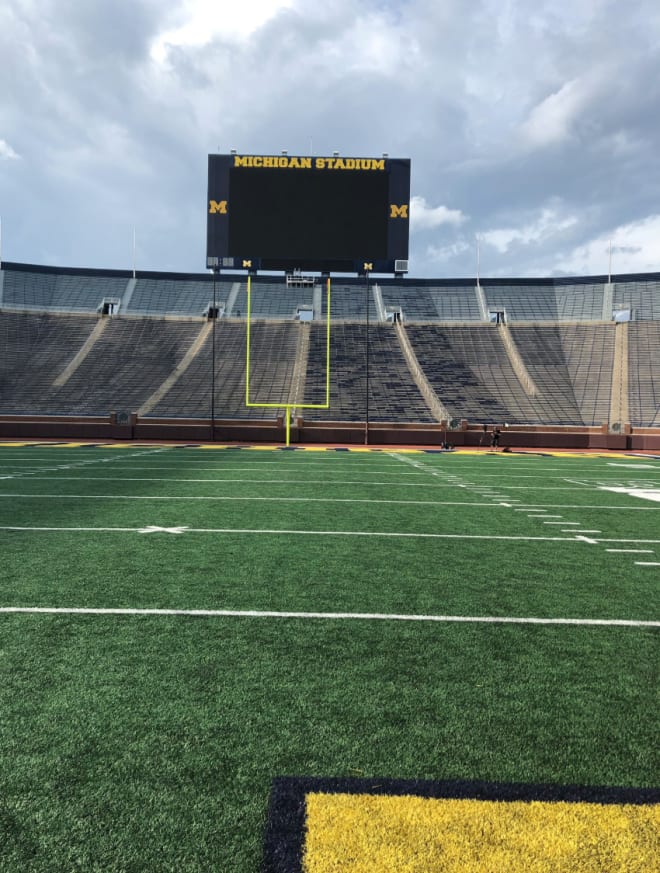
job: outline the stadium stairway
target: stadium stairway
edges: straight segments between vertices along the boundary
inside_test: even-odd
[[[409,340],[403,323],[399,321],[395,325],[397,334],[402,351],[412,376],[431,412],[439,422],[443,421],[448,422],[452,417],[439,398],[426,377],[421,367]]]
[[[629,413],[628,392],[627,388],[628,380],[628,322],[615,323],[615,339],[612,384],[609,417],[609,422],[621,425],[629,420]]]
[[[109,322],[107,318],[101,318],[96,324],[94,328],[72,360],[67,365],[57,378],[53,381],[53,387],[61,387],[67,383],[84,361],[94,346],[105,330]]]
[[[522,359],[511,334],[506,324],[501,322],[497,327],[499,333],[513,369],[517,376],[523,389],[529,397],[536,397],[538,393],[538,389],[530,375]]]
[[[293,411],[295,415],[295,405],[302,403],[304,397],[307,366],[309,354],[310,338],[310,323],[300,323],[297,348],[292,378],[291,392],[289,398],[289,402],[294,407]]]

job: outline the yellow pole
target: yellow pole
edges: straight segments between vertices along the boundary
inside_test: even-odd
[[[246,406],[249,406],[250,361],[250,340],[251,308],[251,277],[248,273],[247,282],[247,329],[246,352]]]
[[[286,418],[286,437],[285,444],[288,448],[290,444],[290,430],[291,406],[286,406],[285,410]]]
[[[330,401],[330,329],[331,317],[330,313],[331,283],[330,277],[328,277],[327,282],[327,337],[326,360],[326,407],[329,407]]]

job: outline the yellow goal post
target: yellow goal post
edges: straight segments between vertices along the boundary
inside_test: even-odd
[[[251,401],[250,396],[251,333],[251,277],[248,273],[247,282],[247,317],[246,340],[246,398],[245,403],[246,407],[274,408],[279,409],[284,407],[286,411],[286,446],[290,446],[290,424],[291,412],[292,408],[303,409],[328,409],[330,404],[330,348],[331,326],[331,279],[327,277],[327,306],[326,347],[326,398],[324,403],[313,404]]]

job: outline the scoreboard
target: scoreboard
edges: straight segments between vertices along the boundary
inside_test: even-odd
[[[270,155],[211,154],[208,160],[207,241],[207,266],[215,268],[294,271],[407,273],[409,229],[410,159]]]

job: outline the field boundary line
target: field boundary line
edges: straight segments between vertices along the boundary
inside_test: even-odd
[[[373,613],[281,611],[267,610],[234,610],[146,608],[80,607],[20,607],[2,606],[0,610],[0,614],[39,614],[149,616],[231,617],[345,620],[390,621],[451,623],[492,623],[550,625],[640,627],[660,627],[660,621],[624,619],[552,618],[535,617],[428,615]]]
[[[362,487],[385,486],[389,488],[475,488],[480,486],[462,484],[448,477],[445,481],[427,482],[404,482],[352,480],[330,480],[326,479],[316,480],[284,479],[231,478],[225,477],[206,478],[186,477],[167,477],[145,476],[141,477],[119,476],[95,476],[40,475],[36,473],[20,473],[13,475],[0,475],[0,479],[28,478],[35,481],[91,481],[158,482],[224,483],[257,485],[262,486],[286,484],[299,486],[320,485],[327,487],[358,485]],[[506,490],[557,491],[579,491],[576,487],[558,486],[532,486],[508,485]],[[67,469],[66,464],[58,468],[53,468],[54,472]],[[440,479],[434,472],[429,474]],[[67,465],[70,470],[75,465]]]
[[[100,495],[78,494],[56,494],[0,492],[0,498],[53,499],[113,499],[154,501],[169,500],[253,501],[281,502],[358,503],[408,505],[473,507],[486,508],[494,505],[489,502],[476,502],[417,500],[403,500],[380,498],[345,498],[297,497],[277,496],[273,497],[232,495],[120,495],[104,494]]]
[[[592,540],[581,536],[569,537],[444,533],[420,532],[327,530],[219,528],[193,528],[186,526],[177,526],[175,531],[195,534],[278,535],[367,537],[425,539],[459,539],[509,541],[540,541],[574,543],[615,543],[660,544],[660,539],[638,538],[600,538]],[[1,525],[0,531],[31,532],[52,532],[65,533],[69,532],[150,533],[167,533],[175,530],[175,526],[159,527],[148,525],[140,527],[93,527],[73,526],[65,527],[43,526],[15,526]]]
[[[281,479],[229,478],[225,477],[207,478],[179,477],[165,477],[93,476],[41,476],[26,473],[13,476],[4,476],[0,478],[16,478],[30,475],[30,480],[55,481],[111,481],[134,482],[175,482],[248,484],[262,486],[286,484],[299,486],[316,485],[331,486],[358,485],[364,487],[378,486],[397,487],[432,488],[443,488],[456,487],[449,484],[414,482],[373,482],[357,480],[329,480],[325,479],[317,480]],[[559,490],[576,490],[563,488]]]

